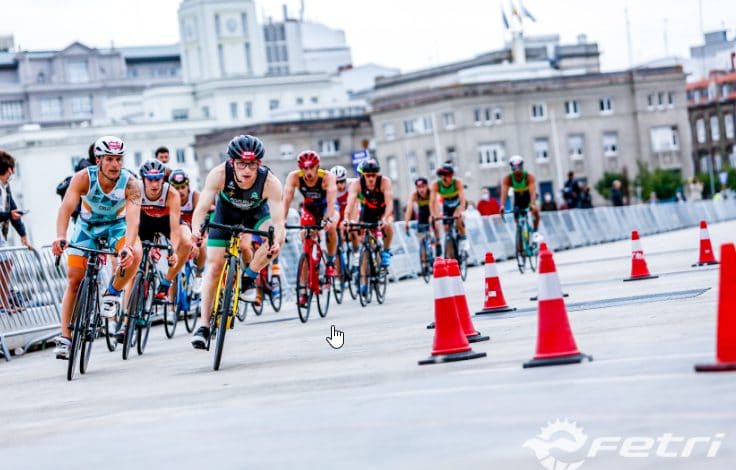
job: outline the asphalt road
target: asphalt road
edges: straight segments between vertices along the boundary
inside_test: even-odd
[[[583,303],[583,309],[570,309],[569,318],[580,350],[593,356],[595,361],[575,365],[530,369],[521,366],[534,355],[538,322],[529,297],[536,294],[536,274],[520,275],[511,261],[498,264],[507,301],[521,310],[512,315],[474,317],[476,327],[492,341],[472,345],[488,357],[463,362],[418,366],[417,361],[430,355],[434,332],[424,327],[434,319],[432,289],[419,279],[389,285],[386,305],[333,304],[324,320],[314,312],[307,325],[299,322],[293,304],[276,314],[267,307],[262,317],[250,316],[228,335],[222,370],[213,372],[211,353],[191,349],[182,323],[174,340],[166,340],[161,326],[154,329],[146,353],[123,362],[119,351],[109,354],[101,341],[96,344],[88,374],[67,383],[64,362],[55,360],[50,350],[36,352],[0,365],[0,469],[40,468],[327,468],[491,468],[572,470],[577,462],[584,468],[707,468],[732,469],[736,464],[736,373],[705,375],[693,372],[694,363],[714,361],[718,267],[690,268],[697,257],[698,230],[694,228],[642,239],[650,270],[661,275],[658,279],[629,283],[621,282],[630,269],[628,241],[555,253],[568,304]],[[483,268],[472,268],[466,283],[471,311],[482,306]],[[736,221],[709,227],[715,245],[735,239]],[[335,351],[325,341],[333,324],[345,333],[345,346]],[[541,440],[559,440],[557,448],[546,449],[538,437],[541,427],[557,420],[577,423],[548,428]],[[615,306],[591,309],[587,302],[619,298]],[[679,293],[687,297],[653,302],[644,296]],[[699,296],[682,292],[706,289]],[[632,303],[620,303],[625,297],[636,297]]]

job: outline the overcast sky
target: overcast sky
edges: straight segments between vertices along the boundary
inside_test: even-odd
[[[373,0],[367,1],[305,0],[306,18],[344,30],[353,53],[353,64],[358,65],[371,62],[399,68],[405,71],[471,57],[480,53],[502,47],[506,36],[500,16],[501,3],[508,9],[508,0]],[[525,0],[524,5],[537,19],[536,23],[525,21],[526,35],[559,33],[564,42],[573,42],[581,32],[600,45],[603,70],[626,68],[629,64],[624,11],[628,4],[632,35],[634,63],[670,55],[689,56],[689,46],[701,43],[699,0]],[[113,40],[116,46],[169,44],[178,42],[177,10],[180,0],[0,0],[0,34],[14,34],[16,44],[25,49],[61,49],[75,40],[96,47],[108,47]],[[731,39],[736,25],[736,0],[702,0],[704,30],[727,28]],[[299,0],[261,0],[256,2],[259,16],[273,16],[275,21],[282,18],[281,5],[286,2],[293,17],[298,14]]]

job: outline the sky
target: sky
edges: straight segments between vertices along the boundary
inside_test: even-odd
[[[501,48],[508,37],[501,20],[501,4],[509,11],[508,0],[373,0],[360,2],[353,0],[305,0],[305,18],[344,30],[353,55],[353,65],[374,63],[407,71],[469,58],[484,52]],[[603,71],[627,68],[629,64],[626,30],[625,11],[628,6],[631,29],[633,64],[672,55],[688,57],[690,46],[702,43],[699,6],[702,2],[703,30],[728,29],[730,39],[736,34],[736,0],[524,0],[524,6],[536,17],[537,22],[525,21],[525,35],[558,33],[563,43],[574,43],[579,34],[586,34],[589,41],[598,41]],[[0,0],[0,35],[14,34],[16,46],[31,50],[61,49],[76,40],[93,47],[109,47],[112,42],[117,46],[172,44],[178,42],[177,10],[180,0]],[[260,18],[272,16],[275,21],[282,19],[282,4],[287,4],[291,15],[298,16],[299,0],[256,0],[256,7]]]

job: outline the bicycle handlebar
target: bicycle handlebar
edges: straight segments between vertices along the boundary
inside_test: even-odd
[[[275,231],[273,226],[269,227],[267,231],[265,231],[248,228],[240,224],[232,225],[227,225],[209,221],[205,221],[202,226],[206,228],[209,227],[220,229],[229,232],[234,236],[242,233],[246,233],[254,235],[257,235],[266,239],[269,246],[272,246],[274,241],[274,235]],[[273,255],[269,254],[267,258],[271,259]]]
[[[324,228],[320,225],[286,225],[285,228],[288,229],[311,230],[320,230]]]
[[[113,250],[100,250],[86,247],[74,244],[68,244],[63,239],[60,244],[63,250],[64,247],[73,248],[85,252],[93,254],[100,255],[120,256],[119,253]],[[59,268],[61,256],[55,256],[55,266]]]
[[[372,223],[359,222],[355,223],[349,221],[347,225],[349,229],[373,229],[380,228],[380,223],[376,222]]]

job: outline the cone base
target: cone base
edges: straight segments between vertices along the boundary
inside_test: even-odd
[[[534,296],[529,298],[530,301],[536,301],[538,300],[538,296]],[[565,298],[569,297],[569,294],[563,292],[563,297]]]
[[[717,261],[710,261],[708,262],[699,262],[691,265],[691,267],[698,267],[705,266],[721,264]]]
[[[546,366],[561,365],[579,363],[586,359],[589,361],[593,361],[593,357],[582,353],[559,357],[547,358],[533,359],[523,364],[523,368],[539,367]]]
[[[650,275],[646,275],[627,278],[623,280],[625,282],[641,280],[658,278],[660,276],[656,275],[654,275],[648,274]]]
[[[482,335],[479,331],[474,335],[466,336],[467,339],[469,343],[474,343],[478,342],[489,341],[491,337]]]
[[[430,357],[424,360],[418,361],[418,365],[422,365],[461,361],[466,360],[479,358],[488,356],[485,352],[475,352],[471,350],[465,352],[443,355],[430,356]]]
[[[717,372],[736,371],[736,362],[731,362],[727,363],[703,364],[695,364],[694,368],[696,372]]]
[[[505,306],[497,307],[488,309],[484,309],[475,313],[475,315],[479,315],[490,314],[500,313],[514,311],[516,310],[516,307],[511,307],[507,305]]]
[[[429,324],[426,326],[426,329],[435,329],[435,322],[433,322]]]

